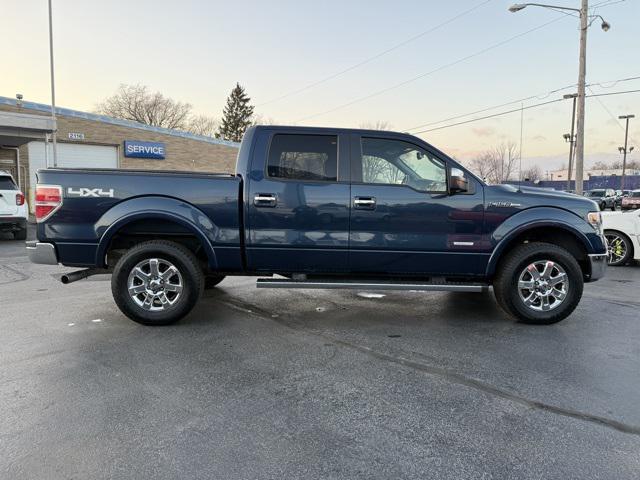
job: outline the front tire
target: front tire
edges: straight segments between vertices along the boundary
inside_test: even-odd
[[[556,245],[540,242],[521,244],[509,252],[499,266],[498,271],[493,283],[495,297],[502,309],[526,324],[551,324],[561,321],[572,313],[581,299],[583,288],[583,277],[582,272],[575,258],[566,250]]]
[[[632,256],[633,248],[631,241],[625,234],[614,230],[605,230],[604,234],[607,241],[608,251],[608,265],[613,266],[622,266],[628,263]]]
[[[190,312],[201,296],[204,286],[204,280],[202,271],[194,254],[180,244],[163,240],[154,240],[139,244],[127,251],[118,261],[114,269],[111,282],[113,298],[122,312],[136,322],[147,325],[167,325],[178,321]]]

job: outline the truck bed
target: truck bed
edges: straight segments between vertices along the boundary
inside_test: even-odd
[[[38,223],[38,240],[55,244],[60,257],[65,259],[65,264],[80,266],[104,266],[104,253],[102,249],[106,236],[124,220],[131,221],[130,214],[135,211],[140,217],[140,226],[133,225],[129,230],[136,234],[154,234],[153,217],[170,214],[182,227],[175,230],[174,234],[181,234],[188,230],[190,225],[205,233],[207,242],[220,251],[220,265],[230,269],[241,268],[240,236],[241,230],[239,194],[241,187],[241,179],[231,174],[170,171],[96,169],[71,169],[57,168],[37,171],[39,184],[60,185],[63,191],[63,204],[46,223]]]

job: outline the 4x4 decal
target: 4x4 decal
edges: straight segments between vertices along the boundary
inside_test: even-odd
[[[67,190],[67,197],[106,197],[110,198],[114,197],[114,189],[110,189],[106,190],[99,188],[94,188],[80,187],[76,188],[70,187]]]

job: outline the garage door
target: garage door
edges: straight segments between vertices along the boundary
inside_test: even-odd
[[[117,147],[113,146],[102,146],[68,143],[58,143],[57,148],[58,166],[66,168],[118,168],[118,158]],[[45,156],[45,146],[44,142],[30,142],[28,145],[28,154],[30,170],[30,186],[35,185],[35,172],[39,169],[46,167]],[[52,146],[49,144],[48,152],[49,164],[53,164]]]

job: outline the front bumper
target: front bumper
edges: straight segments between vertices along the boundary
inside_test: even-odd
[[[35,241],[30,241],[26,243],[26,247],[29,259],[33,263],[41,264],[56,265],[59,263],[54,245],[50,243],[43,243]]]
[[[595,281],[601,278],[605,275],[607,267],[608,254],[589,254],[588,257],[590,268],[589,282]]]

